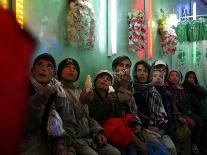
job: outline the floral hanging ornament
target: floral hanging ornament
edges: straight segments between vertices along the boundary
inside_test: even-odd
[[[162,49],[163,51],[161,52],[165,55],[174,54],[176,50],[177,41],[176,36],[175,30],[172,28],[167,28],[166,32],[163,34],[161,43]]]
[[[162,54],[165,55],[174,54],[176,50],[177,41],[176,36],[175,30],[172,28],[167,26],[167,17],[166,17],[164,12],[161,8],[160,12],[159,23],[159,31],[161,36],[161,40]]]
[[[67,17],[68,23],[68,33],[67,38],[69,43],[76,43],[85,49],[89,49],[93,48],[95,39],[95,22],[93,10],[91,1],[89,0],[68,0],[69,5],[69,9]]]
[[[145,14],[143,10],[132,9],[128,14],[129,28],[128,26],[129,36],[128,41],[129,39],[129,44],[128,46],[130,51],[135,52],[145,49],[146,45],[146,33],[145,18]]]

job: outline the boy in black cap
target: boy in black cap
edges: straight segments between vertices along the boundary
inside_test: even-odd
[[[64,88],[70,104],[70,108],[66,110],[72,114],[73,114],[73,119],[63,118],[63,123],[65,127],[67,134],[73,137],[72,141],[73,146],[76,150],[77,154],[82,155],[98,155],[96,154],[105,155],[120,155],[119,151],[115,148],[107,143],[106,138],[103,134],[103,128],[93,119],[89,117],[88,105],[87,105],[93,96],[93,92],[91,88],[88,93],[85,89],[83,91],[73,84],[78,80],[80,72],[80,68],[78,62],[74,59],[68,58],[59,63],[58,70],[58,78],[62,83]]]
[[[58,81],[54,79],[56,64],[54,59],[49,53],[45,53],[40,55],[35,59],[31,70],[31,74],[29,78],[30,85],[31,85],[29,94],[30,96],[28,100],[28,109],[26,127],[23,144],[20,147],[20,154],[29,155],[33,154],[44,155],[51,154],[51,150],[55,155],[62,154],[66,153],[64,141],[64,133],[55,133],[48,128],[48,120],[49,114],[53,106],[57,109],[60,115],[63,113],[63,106],[66,105],[67,100],[65,93],[63,89]],[[53,141],[48,141],[48,134],[50,134],[52,138],[50,139]],[[52,150],[49,146],[52,142]],[[59,134],[57,135],[54,134]]]

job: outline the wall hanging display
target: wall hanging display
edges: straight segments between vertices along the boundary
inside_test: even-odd
[[[128,37],[129,44],[128,46],[130,51],[135,52],[145,49],[146,45],[147,29],[146,30],[145,19],[145,14],[143,10],[132,9],[128,14],[128,19],[129,25],[128,29],[129,33],[129,39]]]
[[[160,12],[159,23],[159,31],[161,36],[161,40],[162,54],[165,55],[174,54],[176,50],[177,41],[176,36],[176,34],[174,28],[168,26],[168,19],[163,10],[161,8]]]
[[[205,18],[201,18],[194,20],[193,20],[186,18],[186,19],[179,22],[177,27],[176,30],[177,38],[179,42],[186,42],[184,41],[192,42],[196,41],[207,40],[207,19]]]
[[[68,0],[68,5],[69,5],[67,17],[68,25],[68,31],[67,29],[68,35],[67,34],[68,42],[70,43],[76,43],[85,49],[90,49],[94,46],[95,36],[95,22],[94,15],[93,11],[92,4],[91,0]]]

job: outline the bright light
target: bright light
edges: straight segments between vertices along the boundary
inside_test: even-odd
[[[100,3],[100,7],[99,14],[100,12],[99,21],[99,31],[98,29],[99,37],[98,35],[99,39],[99,48],[100,52],[102,52],[104,48],[105,42],[105,31],[106,33],[105,26],[105,19],[104,21],[105,17],[106,11],[105,1],[101,0]]]
[[[193,20],[196,20],[196,2],[194,2],[193,5]]]
[[[117,8],[116,10],[117,6],[117,0],[108,0],[108,9],[109,7],[108,14],[108,56],[111,56],[117,53]]]
[[[196,63],[196,42],[193,42],[193,63]],[[196,20],[196,2],[194,2],[193,5],[193,20]]]
[[[152,43],[152,0],[148,0],[148,50],[147,55],[149,60],[153,58],[153,54]]]
[[[0,3],[3,9],[8,9],[8,0],[1,0],[1,2]]]
[[[16,18],[18,23],[19,23],[22,29],[24,24],[23,19],[24,21],[23,16],[23,8],[24,10],[23,5],[23,0],[16,0]]]
[[[170,14],[168,20],[167,24],[168,22],[168,27],[176,26],[174,27],[176,27],[178,23],[178,19],[176,14],[174,13],[172,14]]]

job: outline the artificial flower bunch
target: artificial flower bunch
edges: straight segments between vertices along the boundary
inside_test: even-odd
[[[161,8],[160,12],[159,21],[158,20],[159,25],[158,28],[159,26],[159,31],[161,36],[161,40],[162,54],[165,55],[174,54],[176,50],[177,41],[176,36],[175,30],[171,27],[170,28],[167,24],[168,19],[163,10]]]
[[[128,29],[129,33],[129,39],[128,37],[129,44],[128,46],[130,51],[135,52],[145,49],[146,45],[146,34],[147,32],[145,22],[145,14],[143,10],[132,9],[128,14],[128,19],[129,25]]]
[[[167,28],[166,32],[163,34],[161,43],[162,49],[163,51],[161,52],[165,55],[174,54],[176,50],[177,41],[176,36],[175,30],[172,28]]]
[[[94,14],[91,2],[88,0],[72,0],[74,1],[69,1],[69,10],[67,15],[68,25],[68,31],[67,29],[68,34],[67,36],[69,43],[75,43],[79,45],[85,49],[90,49],[94,46],[95,36],[95,21]]]

